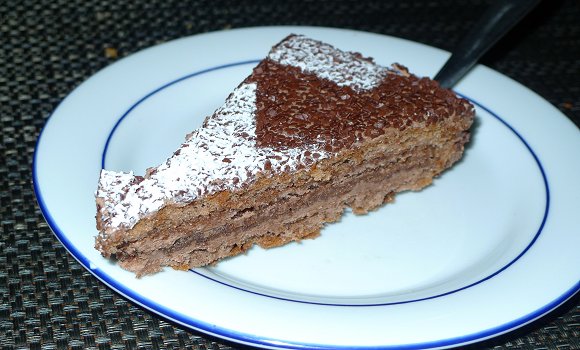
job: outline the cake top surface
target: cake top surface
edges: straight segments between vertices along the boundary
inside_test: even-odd
[[[357,53],[343,52],[323,43],[301,36],[292,35],[273,48],[266,59],[255,68],[253,74],[232,92],[223,105],[204,121],[204,125],[187,136],[186,140],[174,154],[158,167],[148,169],[144,177],[106,170],[101,172],[97,194],[101,223],[99,229],[103,235],[122,229],[131,228],[138,220],[155,212],[168,203],[183,205],[205,195],[241,187],[255,179],[260,174],[266,175],[304,168],[362,140],[379,136],[391,128],[401,129],[433,123],[452,114],[460,114],[471,108],[468,103],[447,90],[440,89],[435,82],[410,75],[405,68],[395,65],[391,68],[382,67]]]
[[[394,65],[390,68],[380,66],[357,53],[343,52],[323,43],[299,36],[291,36],[273,48],[268,57],[255,68],[253,74],[245,81],[257,83],[256,133],[258,146],[267,146],[277,148],[298,148],[313,144],[328,152],[337,152],[366,138],[377,137],[390,128],[403,129],[412,124],[434,123],[466,108],[465,101],[456,97],[452,92],[440,88],[436,82],[426,78],[421,79],[410,74],[405,67]]]

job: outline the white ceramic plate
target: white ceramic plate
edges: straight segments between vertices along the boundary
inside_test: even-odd
[[[38,200],[49,225],[71,254],[97,277],[123,295],[155,313],[196,330],[244,344],[275,348],[304,348],[379,347],[430,348],[454,346],[493,337],[535,320],[569,299],[580,287],[580,205],[580,158],[580,134],[577,128],[551,105],[526,88],[485,67],[478,66],[456,87],[457,92],[473,101],[478,111],[472,141],[462,160],[422,192],[400,194],[394,203],[363,217],[347,213],[341,222],[327,226],[318,239],[269,250],[254,248],[247,255],[232,258],[213,267],[184,272],[170,270],[140,279],[100,256],[93,246],[96,233],[94,193],[101,165],[108,169],[141,172],[163,161],[204,118],[213,112],[272,45],[291,33],[301,33],[375,58],[380,64],[402,62],[418,75],[432,76],[449,56],[445,51],[387,36],[345,30],[304,27],[270,27],[226,31],[189,37],[144,50],[102,70],[71,93],[49,119],[39,139],[34,160],[34,184]]]

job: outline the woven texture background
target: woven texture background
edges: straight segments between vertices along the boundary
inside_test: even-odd
[[[31,165],[36,140],[47,119],[60,101],[78,85],[99,70],[125,56],[147,47],[173,39],[204,32],[251,26],[290,24],[351,28],[396,36],[451,50],[490,2],[482,0],[458,1],[431,0],[409,1],[263,1],[112,1],[56,0],[52,1],[4,0],[0,2],[0,208],[1,231],[0,252],[0,345],[3,349],[22,348],[45,349],[156,349],[160,348],[219,349],[237,346],[187,330],[163,320],[129,302],[98,281],[72,258],[51,232],[37,205],[31,183]],[[545,1],[483,59],[484,63],[534,90],[580,126],[580,2],[576,0]],[[475,348],[518,349],[580,349],[580,300],[577,296],[547,316],[519,330],[480,344]]]

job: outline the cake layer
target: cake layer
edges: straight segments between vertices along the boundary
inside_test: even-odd
[[[120,235],[117,241],[109,240],[116,247],[107,247],[107,251],[113,251],[123,267],[140,275],[155,272],[162,267],[187,268],[202,266],[223,258],[243,252],[254,244],[270,247],[317,235],[324,223],[338,220],[346,207],[351,207],[355,213],[363,214],[392,199],[394,193],[405,190],[417,190],[431,183],[431,179],[460,157],[467,138],[460,122],[454,127],[450,126],[442,136],[436,128],[419,129],[394,144],[389,144],[387,135],[355,151],[345,151],[341,155],[320,162],[315,169],[304,169],[291,176],[276,178],[262,178],[243,191],[225,192],[203,201],[195,201],[185,207],[168,206],[161,210],[156,219],[144,220],[134,227],[131,235]]]

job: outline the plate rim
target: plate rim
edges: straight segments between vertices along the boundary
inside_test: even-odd
[[[227,340],[249,345],[279,348],[354,348],[350,346],[345,346],[326,344],[314,344],[286,342],[275,339],[270,339],[250,334],[237,332],[226,328],[222,332],[212,331],[221,329],[215,325],[205,323],[201,320],[194,319],[180,312],[172,310],[127,288],[99,268],[95,271],[88,260],[70,241],[56,223],[51,214],[46,204],[39,186],[37,163],[38,152],[43,135],[53,116],[59,109],[60,105],[67,100],[73,90],[59,104],[47,119],[37,139],[34,150],[32,166],[33,187],[41,211],[49,226],[61,243],[74,258],[92,274],[113,290],[157,315],[167,318],[185,326]],[[532,322],[553,310],[574,296],[580,289],[580,280],[578,282],[550,303],[515,320],[492,328],[468,335],[428,342],[402,345],[364,346],[356,346],[355,348],[363,349],[386,348],[425,348],[444,347],[471,343],[480,341],[503,334]],[[354,32],[362,34],[369,34],[401,40],[439,50],[444,51],[434,47],[404,39],[375,33],[337,28],[319,27],[273,26],[269,27],[255,27],[235,29],[231,31],[260,30],[275,28],[304,28],[325,29]],[[542,172],[543,180],[547,181],[542,165],[536,155],[519,133],[508,124],[504,122],[520,139],[532,154]],[[540,228],[533,240],[516,259],[508,264],[505,269],[527,251],[534,242],[542,228]],[[169,42],[210,34],[219,33],[223,34],[228,32],[212,32],[176,39]],[[490,113],[495,116],[495,114],[482,104],[470,99]],[[524,86],[514,81],[517,84],[527,89],[543,100],[543,98]],[[157,47],[157,45],[134,53],[133,54]],[[548,207],[550,198],[548,192],[546,200]],[[547,216],[547,211],[542,222],[543,226]],[[503,78],[512,79],[500,74]],[[502,123],[504,119],[498,118]]]

